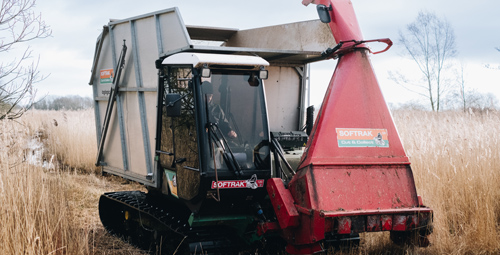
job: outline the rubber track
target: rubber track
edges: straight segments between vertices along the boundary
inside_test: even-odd
[[[148,199],[146,193],[138,191],[125,191],[121,192],[113,192],[102,194],[99,207],[101,219],[106,229],[113,234],[124,237],[130,236],[131,233],[123,233],[120,229],[123,222],[115,219],[120,219],[120,215],[109,214],[105,212],[101,212],[103,205],[108,206],[114,203],[128,207],[130,211],[138,212],[141,218],[145,218],[154,219],[155,226],[143,226],[144,229],[151,232],[160,229],[165,240],[169,240],[175,249],[179,243],[188,246],[192,253],[200,254],[199,251],[203,249],[203,254],[238,254],[234,252],[240,248],[228,238],[227,233],[222,233],[209,228],[191,228],[187,222],[179,218],[172,212],[166,208],[165,202],[159,202],[153,199]],[[131,243],[143,249],[149,249],[146,247],[155,247],[155,241],[153,237],[151,240],[145,240],[148,244]],[[110,222],[114,222],[119,226],[115,227],[106,224]],[[112,210],[116,210],[118,213],[122,210],[118,210],[113,205]],[[112,217],[112,219],[106,219],[106,217]]]
[[[162,208],[162,205],[154,204],[155,200],[148,200],[146,195],[144,192],[136,191],[124,191],[122,192],[112,192],[101,195],[99,208],[100,212],[101,220],[108,231],[119,236],[127,237],[132,235],[135,233],[126,232],[122,232],[121,226],[111,226],[106,223],[121,223],[115,219],[109,219],[105,217],[120,217],[120,215],[109,215],[105,212],[101,212],[104,203],[108,206],[114,203],[130,208],[129,210],[139,214],[142,219],[148,219],[147,221],[138,219],[143,229],[152,233],[156,230],[161,231],[162,235],[166,236],[169,240],[176,239],[177,243],[181,243],[192,230],[187,223],[182,221],[172,213],[167,211],[166,208]],[[156,246],[154,238],[151,240],[140,240],[144,242],[149,242],[149,245],[146,245],[138,243],[132,243],[144,249],[147,246],[152,247]],[[154,222],[154,226],[146,226],[147,222]],[[142,238],[138,236],[133,236],[132,240]]]

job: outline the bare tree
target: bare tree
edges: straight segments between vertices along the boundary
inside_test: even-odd
[[[444,19],[440,19],[434,13],[420,11],[415,21],[407,25],[405,30],[400,32],[399,41],[405,48],[404,55],[408,57],[415,62],[418,67],[419,72],[424,78],[420,80],[412,80],[399,72],[394,73],[390,73],[391,78],[397,83],[414,92],[425,97],[429,100],[432,110],[435,111],[440,111],[440,101],[443,95],[447,90],[445,75],[444,74],[450,59],[457,55],[454,31],[450,24]]]
[[[467,106],[466,88],[465,73],[465,64],[462,62],[460,62],[460,66],[458,72],[457,78],[459,87],[459,91],[460,99],[463,111],[466,112]]]
[[[41,14],[36,14],[33,10],[35,6],[36,0],[2,0],[0,10],[0,53],[2,57],[0,57],[0,120],[6,118],[11,119],[20,117],[33,103],[35,96],[34,84],[44,79],[38,70],[38,60],[33,59],[33,53],[30,47],[27,43],[36,39],[45,38],[51,35],[51,29],[42,19]],[[17,46],[23,47],[17,55],[12,52],[18,51]],[[25,107],[20,107],[22,103]]]
[[[494,94],[490,93],[481,93],[475,90],[469,90],[471,91],[467,91],[465,96],[467,101],[467,109],[470,111],[478,111],[493,110],[497,109],[498,105],[498,100]]]

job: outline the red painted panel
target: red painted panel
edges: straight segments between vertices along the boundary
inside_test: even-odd
[[[333,212],[368,211],[407,208],[413,208],[418,207],[418,200],[411,170],[408,165],[374,165],[370,166],[315,166],[300,170],[300,174],[295,175],[289,185],[290,191],[296,203],[303,207],[326,212]]]
[[[299,225],[299,214],[297,210],[294,205],[294,201],[290,193],[284,186],[283,181],[279,178],[272,178],[268,180],[266,187],[277,217],[281,228],[284,229],[290,227]]]
[[[358,50],[340,57],[335,73],[328,88],[304,154],[299,169],[311,165],[346,165],[369,164],[410,164],[405,153],[397,131],[378,84],[367,54],[366,50]],[[386,130],[385,136],[389,146],[376,147],[374,144],[362,147],[364,142],[368,141],[366,136],[354,136],[350,139],[353,143],[362,142],[356,148],[340,143],[338,138],[341,134],[336,131],[349,128],[354,131],[372,130],[373,141],[377,141],[379,130]]]

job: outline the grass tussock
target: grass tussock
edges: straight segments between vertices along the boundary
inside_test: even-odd
[[[97,203],[100,194],[109,191],[142,189],[139,185],[100,177],[94,165],[96,154],[96,142],[93,111],[66,112],[44,111],[27,112],[21,120],[0,122],[0,205],[0,223],[0,254],[142,254],[138,250],[107,234],[99,221]],[[492,112],[479,114],[456,112],[395,111],[393,115],[401,138],[411,162],[418,194],[422,196],[424,203],[434,209],[434,232],[430,237],[432,245],[427,248],[399,247],[391,243],[387,233],[362,234],[361,246],[356,249],[333,254],[500,254],[500,113]],[[45,163],[34,164],[32,159],[40,156]],[[42,150],[34,149],[42,143]]]

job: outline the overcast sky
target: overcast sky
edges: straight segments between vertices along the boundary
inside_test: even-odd
[[[248,1],[210,0],[128,0],[114,1],[92,0],[38,0],[36,11],[41,12],[44,19],[51,27],[53,31],[52,37],[32,43],[35,54],[40,56],[40,71],[45,74],[51,73],[48,79],[37,85],[39,95],[73,95],[92,96],[92,90],[88,84],[96,39],[110,18],[121,19],[178,6],[185,24],[190,25],[225,27],[243,29],[317,19],[317,14],[314,4],[306,7],[301,4],[301,0],[260,0]],[[374,68],[387,101],[391,103],[401,103],[419,98],[388,79],[388,71],[403,68],[403,72],[413,72],[408,61],[404,61],[400,55],[402,49],[398,42],[398,31],[403,30],[406,24],[414,21],[419,11],[424,10],[432,12],[449,21],[455,31],[460,60],[466,64],[466,84],[482,93],[493,93],[500,99],[500,70],[483,67],[488,64],[495,66],[500,66],[500,54],[494,47],[500,47],[500,14],[500,0],[477,0],[472,2],[463,0],[416,0],[352,0],[365,39],[391,38],[396,45],[388,52],[371,57]],[[334,70],[335,62],[331,61],[312,65],[313,104],[320,104],[324,90]]]

